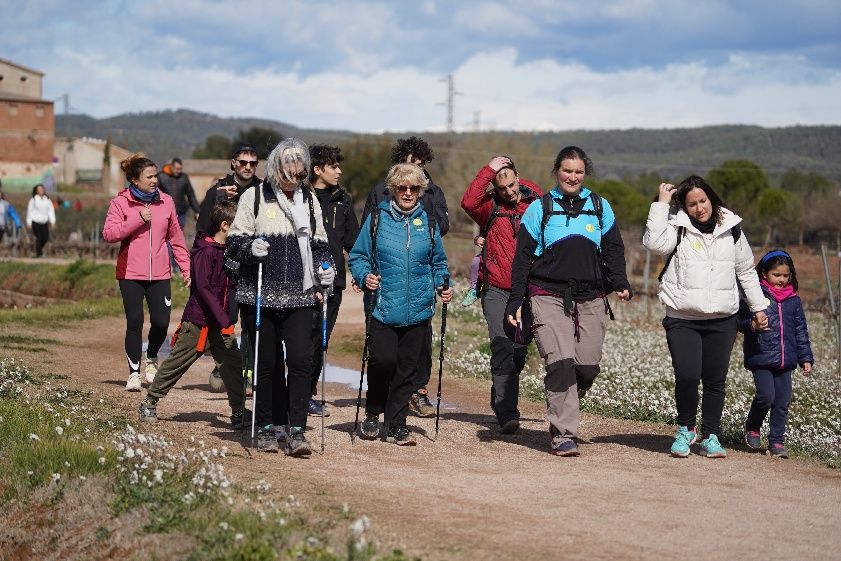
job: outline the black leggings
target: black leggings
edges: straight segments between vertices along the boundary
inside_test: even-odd
[[[171,305],[171,294],[170,279],[147,281],[120,279],[119,285],[122,296],[126,319],[125,348],[127,359],[129,364],[130,372],[139,372],[142,349],[142,330],[144,319],[143,304],[144,298],[149,308],[151,324],[148,335],[147,358],[156,359],[159,350],[167,334],[170,319]]]
[[[49,240],[49,223],[45,223],[41,224],[36,222],[32,222],[32,229],[36,242],[36,257],[41,257],[43,254],[43,249]]]
[[[706,437],[711,434],[720,435],[721,421],[725,398],[725,387],[731,352],[736,336],[738,323],[737,315],[723,318],[706,320],[688,320],[666,317],[663,321],[675,374],[675,393],[678,424],[690,427],[696,424],[698,401],[698,384],[703,383],[702,418],[701,434]]]

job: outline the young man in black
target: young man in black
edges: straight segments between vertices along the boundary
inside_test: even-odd
[[[328,340],[335,325],[346,283],[346,274],[345,253],[351,251],[360,228],[353,209],[353,199],[349,192],[339,185],[341,174],[340,164],[344,159],[338,147],[323,145],[314,145],[310,147],[311,166],[310,181],[317,199],[322,209],[322,216],[336,270],[336,275],[333,286],[333,294],[327,299],[327,328]],[[313,317],[313,345],[312,394],[316,395],[318,382],[322,368],[322,311],[319,305]],[[307,412],[312,415],[320,415],[322,407],[319,401],[311,398]],[[330,414],[325,410],[325,416]]]

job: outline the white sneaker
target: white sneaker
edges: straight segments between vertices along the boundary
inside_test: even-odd
[[[126,385],[126,391],[139,392],[141,389],[141,380],[139,372],[132,372],[129,376]]]
[[[147,384],[151,384],[153,382],[158,370],[157,359],[153,359],[145,358],[145,380]]]

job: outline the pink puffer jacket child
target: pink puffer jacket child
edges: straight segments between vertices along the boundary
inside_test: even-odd
[[[181,270],[185,280],[189,277],[190,264],[183,234],[178,223],[173,200],[169,195],[161,192],[148,206],[152,213],[151,222],[145,222],[139,213],[146,205],[133,197],[129,189],[124,189],[110,203],[102,233],[104,241],[111,243],[121,242],[116,268],[116,279],[147,280],[159,280],[171,278],[170,261],[166,242],[170,241],[176,262]]]

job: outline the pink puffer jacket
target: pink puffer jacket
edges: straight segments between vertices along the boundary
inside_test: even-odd
[[[147,205],[133,198],[129,189],[125,189],[110,202],[102,233],[104,241],[111,243],[122,242],[116,265],[116,279],[159,280],[171,278],[170,262],[166,241],[170,242],[177,263],[184,277],[189,277],[190,264],[183,234],[179,226],[172,197],[159,191],[160,197],[148,205],[152,213],[152,221],[145,223],[139,212]]]

